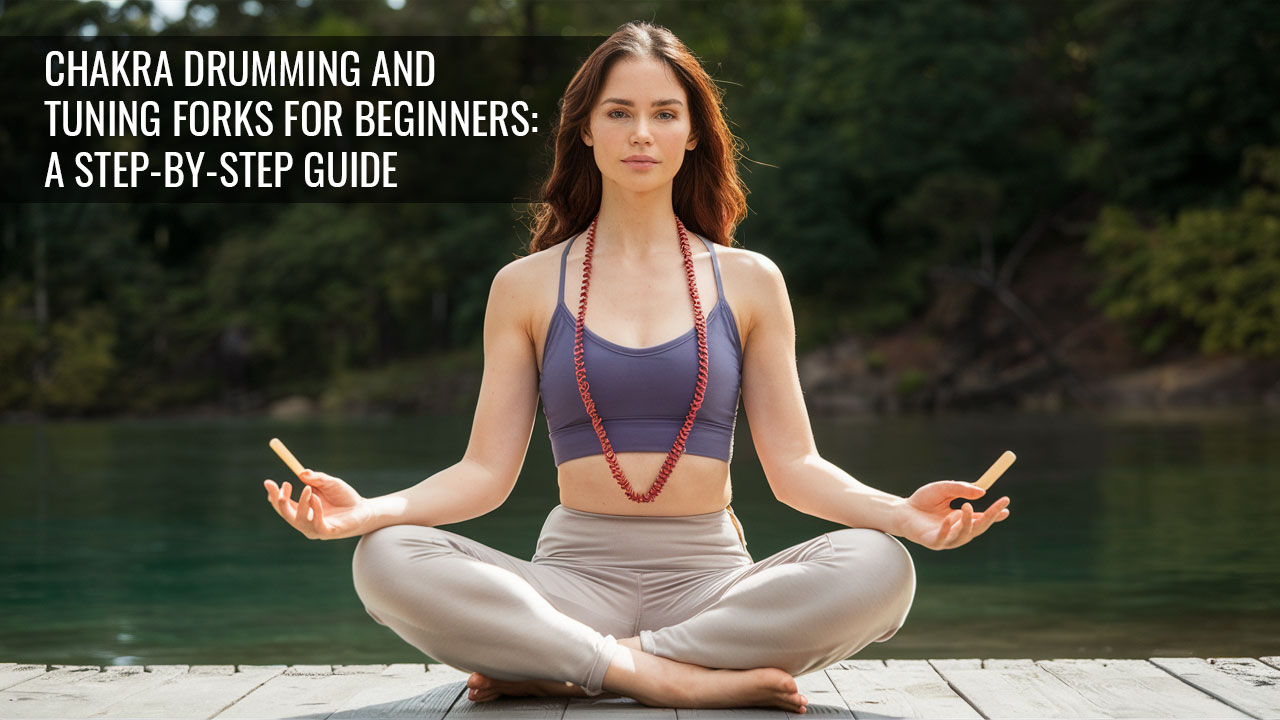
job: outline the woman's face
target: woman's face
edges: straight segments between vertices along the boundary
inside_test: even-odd
[[[589,122],[582,139],[591,147],[606,186],[610,184],[636,192],[655,190],[670,184],[682,165],[685,152],[694,148],[697,141],[691,138],[691,122],[686,93],[675,76],[665,63],[652,58],[630,59],[617,61],[610,70],[598,99],[589,116]],[[647,157],[650,161],[630,160],[638,156]]]

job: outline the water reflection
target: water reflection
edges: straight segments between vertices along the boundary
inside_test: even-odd
[[[265,444],[280,436],[304,464],[342,477],[367,496],[404,488],[459,460],[470,433],[469,416],[351,421],[120,421],[0,426],[0,486],[9,505],[0,522],[0,660],[82,664],[254,664],[422,662],[417,652],[367,617],[351,585],[350,562],[356,539],[310,542],[280,520],[265,501],[263,478],[285,479],[289,473]],[[907,542],[917,566],[917,595],[908,623],[891,642],[869,646],[859,658],[1248,656],[1273,655],[1280,642],[1275,518],[1280,514],[1280,422],[1269,416],[1226,415],[1170,419],[1005,415],[886,419],[814,419],[815,437],[824,457],[873,487],[901,495],[936,479],[974,480],[1004,450],[1013,449],[1020,459],[991,490],[1012,497],[1012,518],[962,549],[937,552]],[[447,527],[528,559],[546,514],[558,501],[550,450],[541,415],[522,476],[507,504],[491,515]],[[839,526],[793,511],[773,498],[755,457],[744,413],[735,442],[734,505],[756,560]]]

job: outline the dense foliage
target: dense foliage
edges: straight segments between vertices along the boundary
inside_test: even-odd
[[[1242,352],[1258,356],[1280,355],[1280,222],[1280,148],[1249,147],[1241,175],[1258,183],[1248,187],[1236,204],[1227,208],[1201,207],[1180,210],[1173,221],[1157,219],[1153,228],[1144,227],[1132,213],[1121,206],[1105,207],[1087,247],[1100,260],[1101,282],[1095,294],[1110,317],[1126,321],[1133,328],[1143,350],[1154,353],[1191,327],[1199,337],[1200,349],[1206,353]]]
[[[671,28],[695,50],[725,89],[730,126],[747,144],[742,164],[752,210],[737,239],[782,265],[795,303],[801,351],[842,333],[890,331],[920,314],[932,291],[930,268],[972,266],[994,275],[998,258],[1025,251],[1030,236],[1045,245],[1084,244],[1096,261],[1099,307],[1131,327],[1142,348],[1155,352],[1176,338],[1210,352],[1280,353],[1280,92],[1280,6],[1270,0],[1211,3],[1133,0],[832,2],[583,2],[527,0],[408,3],[398,10],[376,2],[188,2],[185,17],[167,23],[146,0],[122,3],[6,0],[0,10],[0,34],[333,35],[606,34],[628,19],[646,18]],[[331,396],[339,388],[379,385],[476,357],[489,282],[527,243],[521,208],[504,205],[6,205],[0,209],[0,410],[62,414],[153,410],[207,403],[250,409],[283,395]],[[11,154],[22,139],[0,134],[0,152]]]

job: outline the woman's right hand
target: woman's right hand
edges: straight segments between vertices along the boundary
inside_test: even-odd
[[[372,504],[341,479],[320,472],[307,469],[298,477],[307,484],[296,504],[291,498],[291,484],[286,480],[280,488],[270,478],[264,482],[269,499],[279,515],[310,539],[328,540],[345,538],[365,534],[373,517]]]

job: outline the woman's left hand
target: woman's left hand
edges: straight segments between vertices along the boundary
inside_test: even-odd
[[[966,502],[961,509],[950,509],[950,502],[956,498],[977,499],[987,492],[975,484],[953,481],[940,481],[923,486],[910,496],[902,506],[899,527],[901,536],[918,544],[934,550],[952,549],[964,545],[987,530],[992,524],[1009,518],[1009,497],[1002,497],[983,512],[974,512],[971,504]]]

